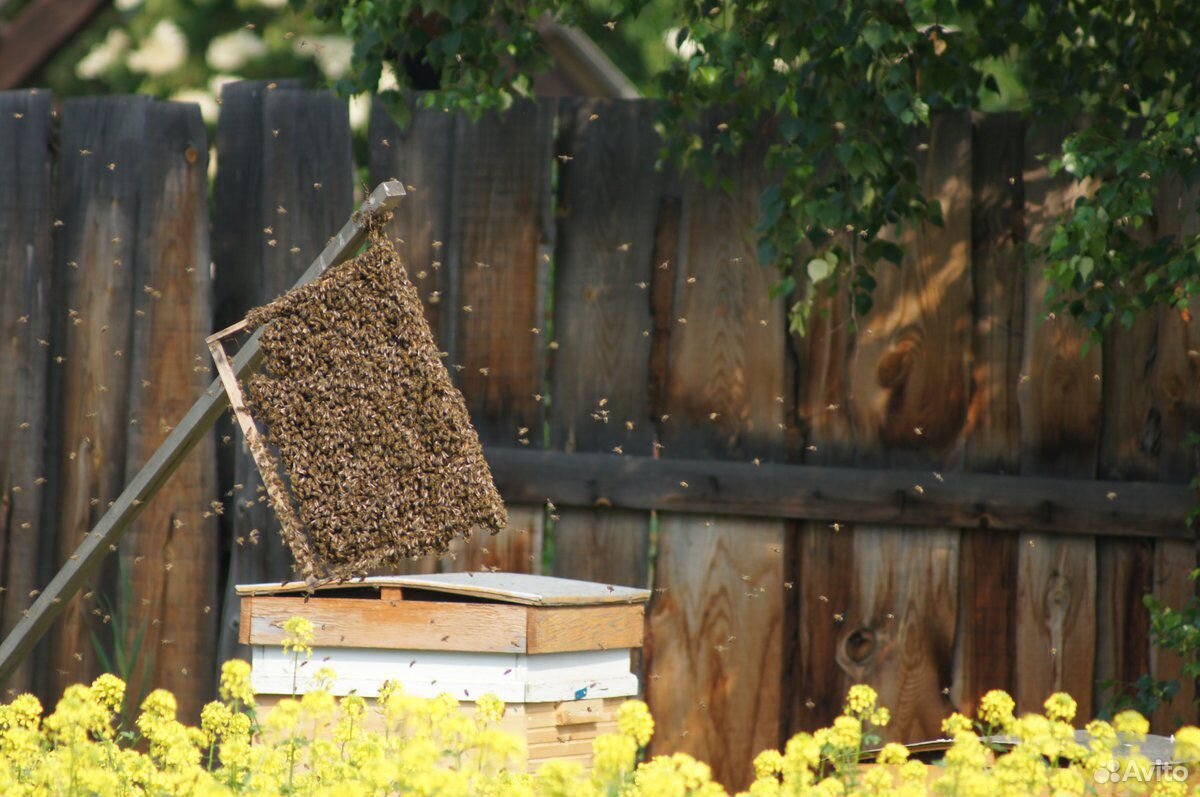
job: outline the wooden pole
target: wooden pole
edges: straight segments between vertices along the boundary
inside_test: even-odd
[[[101,518],[0,645],[0,683],[4,683],[64,609],[66,603],[94,573],[108,553],[116,550],[117,543],[145,506],[230,404],[218,378],[211,384]],[[366,231],[356,216],[346,223],[297,282],[296,287],[311,281],[327,269],[352,257],[365,239]],[[394,208],[406,192],[398,181],[380,183],[359,209],[366,214]],[[239,377],[251,371],[261,359],[259,344],[260,331],[256,331],[241,348],[233,361],[233,370]]]

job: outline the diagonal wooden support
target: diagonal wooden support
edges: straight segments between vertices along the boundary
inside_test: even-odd
[[[200,439],[208,433],[230,402],[218,378],[196,402],[102,517],[0,645],[0,684],[4,683],[62,612],[66,603],[95,572],[106,556],[136,519],[147,502],[154,496]],[[327,269],[352,257],[364,240],[366,232],[356,216],[346,223],[297,282],[299,286],[311,281]],[[361,207],[359,212],[367,214],[394,208],[405,194],[403,186],[396,180],[379,184]],[[232,370],[239,377],[254,369],[261,359],[259,340],[261,330],[257,330],[241,348],[232,363]]]

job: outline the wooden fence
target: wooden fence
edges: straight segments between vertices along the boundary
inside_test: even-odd
[[[1045,312],[1040,271],[1024,248],[1074,196],[1035,156],[1052,148],[1057,130],[1028,132],[1017,117],[942,115],[917,151],[924,186],[943,202],[945,225],[906,231],[904,265],[882,268],[873,311],[852,327],[844,302],[827,300],[807,338],[789,336],[783,304],[767,297],[773,274],[756,263],[754,232],[763,174],[757,152],[723,165],[728,193],[658,170],[652,103],[575,100],[530,102],[479,123],[421,108],[404,131],[376,112],[367,138],[369,183],[397,176],[409,189],[392,226],[511,508],[506,532],[460,545],[449,559],[414,562],[414,570],[497,567],[653,587],[642,671],[658,727],[655,749],[697,753],[732,787],[744,786],[753,754],[833,718],[850,683],[871,682],[894,712],[889,737],[910,741],[937,735],[948,711],[970,709],[987,688],[1007,688],[1027,710],[1058,688],[1071,691],[1085,716],[1100,708],[1099,680],[1177,676],[1181,664],[1149,646],[1145,593],[1179,605],[1191,594],[1196,545],[1184,522],[1196,460],[1182,440],[1200,424],[1200,329],[1169,313],[1151,313],[1084,352],[1081,333]],[[0,341],[0,568],[3,628],[8,629],[212,376],[202,339],[288,287],[352,210],[356,174],[345,104],[289,83],[228,85],[215,141],[217,164],[210,225],[207,136],[196,107],[128,97],[53,101],[45,92],[0,93]],[[7,686],[53,697],[68,683],[97,672],[94,635],[107,644],[113,634],[112,600],[130,590],[127,637],[144,627],[147,682],[175,689],[188,713],[212,695],[217,660],[237,653],[234,583],[282,578],[289,568],[254,468],[228,419],[146,510],[118,550],[122,563],[72,603],[36,656]],[[1177,188],[1163,187],[1157,230],[1195,230],[1196,219],[1179,213]],[[1155,724],[1195,718],[1191,683]]]

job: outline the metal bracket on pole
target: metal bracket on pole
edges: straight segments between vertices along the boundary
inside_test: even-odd
[[[145,506],[230,404],[227,395],[218,378],[210,385],[100,519],[0,645],[0,684],[5,682],[65,608],[67,602],[94,573],[110,550],[132,524]],[[365,238],[366,230],[356,213],[328,244],[297,282],[296,287],[308,283],[327,269],[352,257]],[[360,208],[360,214],[369,215],[394,208],[406,193],[398,181],[388,181],[377,186]],[[257,330],[238,351],[231,368],[239,378],[256,367],[261,358],[258,340],[261,330]]]

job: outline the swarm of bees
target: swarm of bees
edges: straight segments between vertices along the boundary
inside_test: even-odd
[[[444,366],[416,290],[382,228],[387,218],[377,216],[362,220],[369,230],[370,244],[363,253],[247,316],[249,327],[262,327],[263,369],[247,380],[248,403],[283,465],[263,478],[276,480],[274,495],[290,497],[296,508],[273,504],[301,575],[307,578],[345,578],[393,566],[419,555],[445,553],[450,542],[479,526],[497,533],[508,520],[461,395]]]

